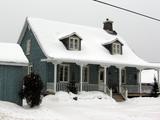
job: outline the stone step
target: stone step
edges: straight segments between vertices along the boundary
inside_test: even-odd
[[[117,102],[121,102],[125,101],[125,100],[121,94],[117,93],[113,93],[113,97]]]

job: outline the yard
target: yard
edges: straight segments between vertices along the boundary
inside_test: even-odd
[[[51,95],[48,96],[44,98],[42,103],[41,106],[36,108],[30,109],[29,109],[25,104],[24,107],[20,107],[14,104],[6,102],[0,102],[0,120],[159,120],[160,118],[160,98],[136,98],[130,99],[125,102],[118,103],[106,95],[100,92],[82,92],[81,94],[77,95],[78,99],[77,101],[72,99],[76,95],[66,93],[64,92],[58,92],[55,96]]]

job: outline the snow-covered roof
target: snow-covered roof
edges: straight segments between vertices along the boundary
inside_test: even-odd
[[[33,32],[42,50],[48,59],[49,60],[61,60],[66,62],[70,62],[95,64],[99,64],[114,65],[114,64],[128,66],[132,66],[151,67],[155,67],[159,68],[160,66],[153,64],[147,62],[138,57],[129,47],[127,43],[121,37],[117,35],[113,35],[109,34],[101,28],[87,27],[85,26],[66,23],[54,21],[44,20],[46,19],[34,18],[27,18],[26,22],[29,26]],[[81,44],[81,51],[73,51],[67,50],[63,44],[59,39],[60,38],[68,35],[69,34],[76,32],[82,39]],[[103,45],[115,40],[116,39],[118,39],[123,45],[123,54],[121,55],[111,55],[109,52]],[[20,38],[18,42],[19,43],[21,42],[23,34],[21,34]],[[24,29],[26,28],[25,26]]]
[[[28,61],[26,57],[23,52],[23,51],[19,45],[15,43],[0,43],[0,64],[3,65],[15,65],[26,66],[28,63]]]
[[[143,70],[141,73],[141,82],[144,83],[153,83],[154,82],[154,78],[156,78],[157,81],[157,71],[155,70],[150,69],[152,70]]]

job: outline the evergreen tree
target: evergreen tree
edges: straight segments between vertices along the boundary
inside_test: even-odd
[[[25,76],[23,80],[23,87],[20,93],[20,95],[22,99],[25,98],[28,105],[31,107],[37,106],[41,103],[42,99],[41,95],[43,87],[43,82],[41,80],[40,76],[38,74],[32,73],[30,74]]]
[[[153,87],[151,92],[151,96],[154,97],[158,97],[159,88],[156,78],[154,76],[154,82]]]

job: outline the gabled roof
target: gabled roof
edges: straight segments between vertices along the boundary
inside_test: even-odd
[[[23,51],[19,45],[14,43],[0,43],[0,65],[11,65],[22,66],[26,66],[28,65],[28,61],[26,57],[23,52]]]
[[[97,64],[115,65],[113,64],[131,66],[152,67],[159,68],[160,66],[153,64],[147,62],[138,57],[129,47],[127,43],[119,36],[117,35],[113,35],[109,34],[104,30],[100,28],[89,27],[78,25],[60,22],[55,21],[51,21],[37,18],[27,18],[25,25],[19,40],[18,43],[20,43],[22,39],[25,32],[26,26],[30,26],[31,29],[33,33],[36,38],[38,43],[48,60],[62,61],[69,62],[96,64]],[[68,33],[74,33],[75,31],[79,36],[84,39],[81,42],[81,51],[72,51],[66,50],[62,42],[59,41],[59,37],[60,38],[65,36],[60,35],[63,34],[68,35]],[[103,44],[109,43],[116,39],[117,38],[123,45],[123,54],[121,55],[111,55],[108,50],[103,47]]]
[[[124,44],[122,43],[118,40],[118,38],[115,39],[109,42],[102,44],[105,45],[111,44],[117,41],[122,45]]]
[[[62,40],[64,39],[72,36],[75,35],[81,40],[83,39],[75,32],[69,34],[65,34],[67,33],[61,34],[59,39]]]

